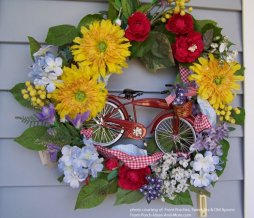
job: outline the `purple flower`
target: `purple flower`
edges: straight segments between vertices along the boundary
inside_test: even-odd
[[[66,116],[66,119],[73,124],[74,127],[78,129],[81,128],[81,127],[86,120],[87,120],[90,115],[90,111],[88,111],[82,114],[78,114],[74,119],[72,119],[68,116]]]
[[[221,140],[227,137],[228,137],[228,132],[229,132],[226,124],[225,123],[215,128],[207,129],[197,135],[197,139],[196,141],[190,148],[191,151],[204,151],[202,150],[210,151],[215,155],[221,156],[223,154],[222,151],[220,143]]]
[[[39,121],[49,123],[50,125],[54,124],[55,120],[55,109],[53,104],[50,104],[47,108],[47,106],[42,107],[42,112],[37,114],[36,115],[36,116]]]
[[[52,144],[48,144],[47,147],[47,151],[50,156],[50,159],[53,163],[54,162],[57,160],[57,155],[58,151],[62,150],[61,149],[60,146],[59,146]]]

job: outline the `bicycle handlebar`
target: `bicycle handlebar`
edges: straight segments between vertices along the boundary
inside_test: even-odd
[[[165,87],[173,87],[175,85],[173,84],[165,84]]]
[[[169,90],[165,90],[160,92],[162,94],[166,94],[170,92]]]

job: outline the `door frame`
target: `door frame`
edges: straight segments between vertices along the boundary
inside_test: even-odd
[[[244,218],[254,218],[254,210],[253,206],[254,198],[254,171],[253,166],[254,156],[254,136],[253,138],[254,130],[254,69],[254,30],[253,25],[254,15],[253,11],[254,7],[254,3],[253,0],[242,0],[242,4],[243,32],[243,60],[245,68],[244,96],[244,102],[246,113],[245,127],[244,136],[245,134],[244,143]]]

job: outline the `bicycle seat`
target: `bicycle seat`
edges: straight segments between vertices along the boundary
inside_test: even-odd
[[[135,90],[129,89],[125,89],[124,88],[123,93],[127,99],[132,97],[136,97],[144,94],[144,92],[142,91]]]

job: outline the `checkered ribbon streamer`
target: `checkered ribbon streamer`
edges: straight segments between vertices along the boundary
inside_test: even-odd
[[[188,78],[191,73],[192,72],[188,69],[181,66],[179,66],[180,75],[181,79],[184,83],[188,83],[189,82]]]
[[[202,114],[200,114],[196,116],[194,123],[194,127],[197,133],[198,131],[198,133],[206,129],[208,129],[212,127],[206,115]]]
[[[91,138],[93,133],[93,129],[91,128],[87,129],[82,129],[80,132],[80,134],[86,137],[86,139],[90,139]]]
[[[120,151],[108,149],[102,146],[96,146],[97,151],[103,156],[106,158],[116,158],[120,160],[127,166],[132,169],[138,169],[145,168],[145,167],[154,163],[162,158],[163,154],[162,152],[157,152],[150,156],[132,156]]]

